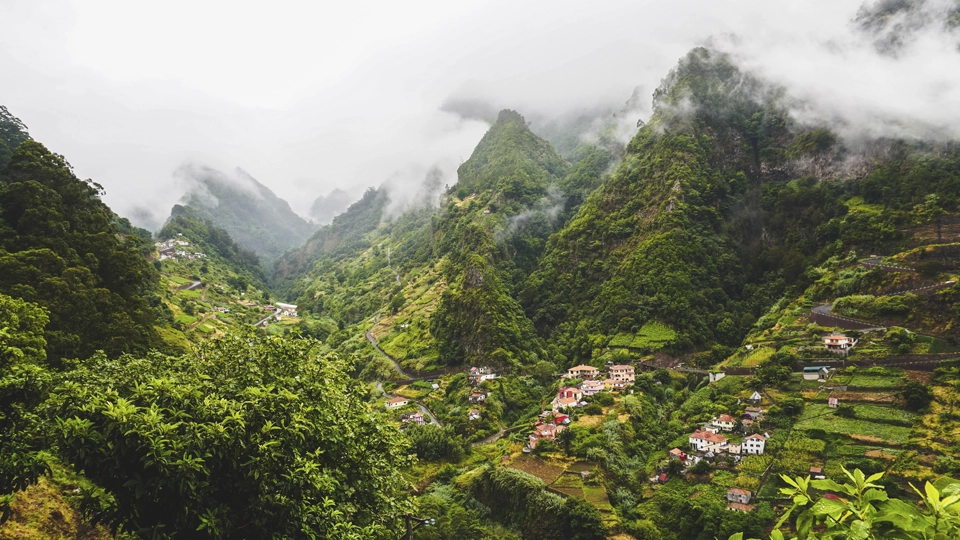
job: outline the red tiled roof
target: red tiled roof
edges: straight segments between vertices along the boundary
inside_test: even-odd
[[[745,512],[751,512],[754,506],[746,504],[734,502],[729,502],[726,508],[730,509]]]
[[[689,438],[696,438],[704,440],[708,442],[715,443],[722,443],[727,441],[726,437],[713,433],[709,431],[703,431],[699,430],[691,434]]]
[[[728,488],[728,493],[732,493],[738,495],[750,495],[751,493],[750,491],[738,488],[730,488],[729,490]]]
[[[396,397],[390,399],[385,402],[390,403],[397,403],[410,401],[406,398],[400,397]]]
[[[735,422],[736,420],[733,416],[725,414],[722,414],[718,416],[717,420],[720,422]]]
[[[611,371],[614,370],[634,370],[633,366],[627,365],[614,365],[609,368]]]
[[[745,437],[745,441],[747,439],[757,439],[765,441],[766,438],[762,435],[758,434],[754,434],[749,436]]]

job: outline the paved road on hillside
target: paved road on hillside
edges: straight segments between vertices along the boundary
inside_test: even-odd
[[[365,337],[378,352],[390,361],[397,373],[407,380],[413,380],[413,377],[404,372],[399,363],[379,347],[375,338],[372,334],[372,331],[379,322],[380,314],[375,315],[373,326],[365,332]],[[442,426],[442,424],[429,409],[420,402],[415,400],[416,405],[420,409],[422,413],[430,419],[430,423]],[[384,389],[381,382],[377,382],[377,389],[385,396],[389,395]]]

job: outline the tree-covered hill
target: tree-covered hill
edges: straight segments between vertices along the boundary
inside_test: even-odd
[[[115,216],[101,200],[102,188],[93,182],[78,179],[64,158],[47,150],[42,144],[28,140],[18,146],[0,173],[0,292],[38,304],[48,310],[50,319],[46,334],[48,360],[56,362],[64,358],[84,358],[101,349],[111,355],[129,352],[143,352],[160,343],[153,327],[156,314],[149,304],[156,275],[141,254],[142,241],[134,237],[122,237],[110,221]]]
[[[288,203],[274,194],[271,190],[243,171],[238,169],[233,177],[216,170],[204,167],[184,169],[184,173],[193,183],[172,212],[171,218],[183,211],[177,207],[189,207],[198,218],[209,220],[229,233],[240,246],[259,255],[266,266],[270,266],[288,249],[300,246],[313,231],[313,226],[291,210]]]
[[[876,142],[886,150],[872,162],[861,163],[861,170],[875,171],[865,178],[845,178],[837,164],[851,155],[829,131],[794,124],[785,111],[782,92],[738,70],[727,57],[699,48],[685,57],[654,94],[655,115],[628,146],[624,161],[610,179],[593,193],[563,230],[552,238],[537,272],[528,280],[520,298],[542,336],[554,343],[571,362],[587,361],[615,335],[640,337],[647,324],[664,324],[676,334],[663,347],[676,352],[702,350],[714,344],[737,345],[759,315],[791,285],[802,279],[805,267],[819,259],[849,249],[880,249],[898,238],[893,221],[877,215],[849,216],[844,200],[861,193],[887,206],[904,208],[912,216],[899,223],[923,218],[912,209],[935,193],[937,204],[956,209],[954,151],[936,154],[900,143]],[[902,197],[916,185],[908,204]],[[914,164],[927,164],[920,172]]]

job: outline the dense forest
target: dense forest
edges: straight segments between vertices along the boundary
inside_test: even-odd
[[[551,126],[561,152],[533,131],[521,112],[503,109],[445,189],[436,170],[425,175],[418,203],[396,215],[388,188],[370,188],[349,208],[315,231],[267,188],[245,176],[243,185],[213,170],[198,171],[197,185],[155,234],[108,209],[98,183],[77,178],[67,160],[31,138],[22,122],[0,107],[0,523],[0,538],[63,536],[94,538],[301,538],[534,539],[953,538],[960,530],[960,416],[953,411],[960,400],[960,148],[953,142],[884,139],[848,142],[826,125],[806,125],[791,116],[788,91],[741,70],[730,56],[698,47],[683,57],[652,95],[653,112],[625,145],[615,139],[613,123],[593,137]],[[690,434],[724,438],[723,450],[699,452]],[[37,516],[50,505],[73,528],[67,533]],[[824,344],[838,331],[853,345],[840,357]],[[605,381],[582,378],[592,370],[611,374]],[[740,453],[753,438],[767,450]]]

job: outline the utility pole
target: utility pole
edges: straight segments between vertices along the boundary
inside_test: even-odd
[[[410,515],[404,515],[406,530],[402,538],[404,540],[413,540],[413,536],[412,533],[422,525],[431,526],[435,524],[436,520],[432,518],[424,519],[414,517]]]

